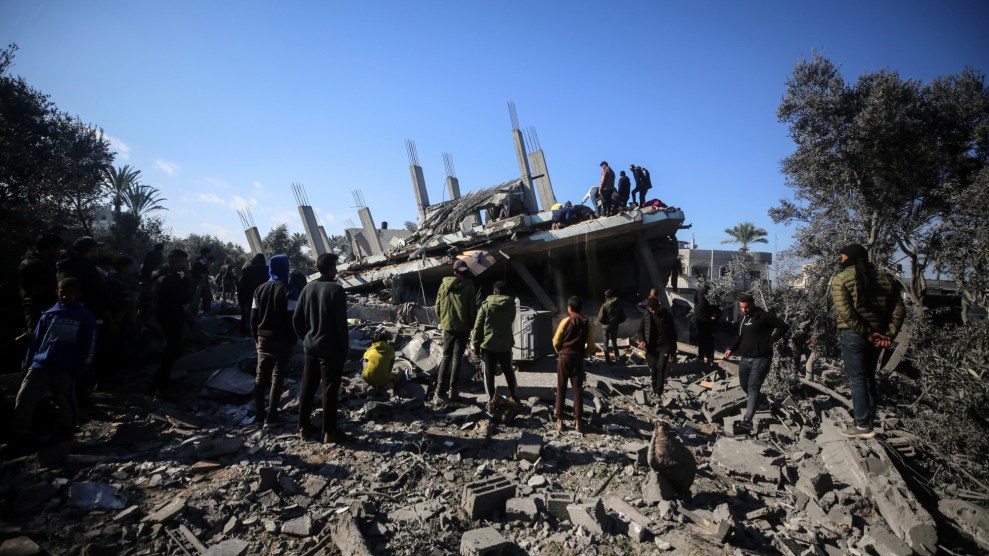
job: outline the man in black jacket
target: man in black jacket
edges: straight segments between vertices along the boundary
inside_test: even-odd
[[[253,258],[250,264],[243,269],[240,280],[237,287],[239,304],[241,309],[241,333],[246,335],[250,327],[250,318],[254,292],[259,286],[267,281],[269,276],[264,254],[258,253]]]
[[[335,282],[337,254],[324,252],[317,260],[317,269],[320,273],[320,277],[306,285],[301,292],[293,317],[293,324],[296,334],[303,339],[305,357],[299,404],[299,419],[300,435],[304,441],[312,438],[311,417],[313,398],[318,380],[322,393],[323,423],[323,443],[342,443],[349,440],[349,436],[337,428],[337,406],[344,365],[349,347],[346,311],[346,294],[341,286]]]
[[[772,356],[772,344],[782,338],[789,331],[789,326],[773,314],[757,307],[751,295],[745,294],[738,297],[739,308],[743,315],[737,338],[725,352],[725,359],[729,358],[736,350],[741,357],[739,363],[739,384],[748,397],[746,409],[741,426],[749,431],[752,431],[752,419],[756,410],[761,387],[770,369]]]
[[[292,321],[296,301],[290,301],[289,270],[288,255],[280,254],[272,257],[269,262],[270,280],[255,289],[251,315],[251,327],[258,354],[254,399],[255,405],[255,424],[270,426],[281,424],[276,411],[283,387],[283,383],[297,340]],[[267,410],[265,410],[265,391],[270,389],[270,395]]]
[[[18,268],[18,282],[26,324],[26,329],[29,333],[33,332],[40,318],[42,312],[53,306],[57,300],[56,294],[57,284],[57,271],[55,262],[62,240],[58,235],[47,233],[38,236],[35,242],[34,248],[27,251]]]
[[[164,395],[169,385],[171,369],[183,352],[185,322],[192,317],[186,308],[191,301],[192,283],[190,278],[184,275],[188,268],[188,253],[179,249],[174,249],[168,256],[168,263],[152,274],[153,281],[152,298],[154,315],[164,334],[165,346],[159,368],[154,374],[150,390],[151,395]]]
[[[672,314],[661,306],[658,298],[652,297],[647,300],[647,312],[643,317],[638,332],[638,347],[646,352],[646,361],[651,373],[651,382],[657,405],[662,403],[661,399],[665,386],[666,375],[669,362],[676,354],[677,338]]]

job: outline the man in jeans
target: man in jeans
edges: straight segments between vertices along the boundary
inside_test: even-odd
[[[725,360],[737,351],[741,358],[738,366],[740,387],[748,396],[745,414],[740,426],[751,433],[752,427],[752,419],[756,410],[762,385],[770,369],[772,356],[772,344],[782,338],[789,329],[788,325],[773,314],[757,307],[751,295],[744,294],[738,297],[738,305],[743,316],[736,339],[725,352]]]
[[[323,413],[322,418],[323,442],[337,444],[349,441],[350,437],[337,427],[337,408],[343,368],[349,348],[346,309],[346,294],[342,287],[335,282],[337,255],[333,253],[323,253],[317,260],[317,266],[320,276],[302,289],[293,317],[293,326],[297,335],[303,339],[305,357],[299,404],[299,419],[300,435],[303,440],[311,440],[314,434],[311,424],[313,399],[318,382],[321,392]]]
[[[875,407],[878,394],[875,373],[881,350],[890,347],[904,320],[905,312],[898,283],[886,272],[877,272],[875,265],[868,261],[868,253],[862,245],[852,244],[840,249],[842,270],[831,279],[831,293],[837,315],[836,319],[840,337],[844,367],[851,391],[855,425],[842,432],[847,438],[871,438],[875,436],[872,424],[875,416]]]
[[[438,373],[433,403],[441,403],[442,399],[447,396],[453,401],[457,400],[459,389],[459,372],[463,356],[467,346],[469,336],[476,319],[476,291],[473,283],[468,276],[470,271],[465,262],[458,259],[453,263],[453,275],[444,278],[437,294],[436,311],[440,321],[440,328],[443,332],[443,354]]]

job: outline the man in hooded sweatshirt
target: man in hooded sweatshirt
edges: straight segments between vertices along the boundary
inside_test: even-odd
[[[841,248],[840,253],[842,270],[831,279],[831,295],[835,306],[845,372],[848,378],[852,397],[855,426],[843,431],[844,436],[851,438],[871,438],[876,435],[872,426],[878,394],[875,374],[881,350],[890,347],[904,320],[905,312],[899,285],[887,272],[879,272],[873,263],[869,262],[867,250],[860,244],[852,244]]]
[[[436,301],[436,311],[440,320],[440,328],[443,332],[443,354],[438,373],[436,389],[434,396],[434,403],[440,403],[443,398],[448,396],[451,401],[455,401],[459,393],[459,373],[462,359],[467,346],[470,332],[476,318],[476,291],[472,280],[468,277],[469,269],[465,262],[458,259],[453,263],[453,275],[444,278],[438,291]]]
[[[604,347],[606,364],[611,364],[611,360],[609,354],[609,343],[613,349],[615,363],[619,365],[619,350],[617,342],[619,326],[626,320],[624,311],[618,302],[618,298],[610,288],[604,292],[605,302],[601,307],[598,314],[598,319],[605,333],[605,338]]]
[[[585,431],[581,420],[582,412],[582,391],[585,375],[583,364],[585,357],[591,355],[596,349],[593,331],[589,319],[581,313],[583,302],[579,296],[571,296],[568,300],[567,310],[568,316],[560,322],[553,339],[553,345],[558,354],[557,376],[558,380],[555,409],[557,430],[563,430],[564,426],[563,420],[567,383],[569,381],[574,391],[573,398],[575,427],[579,433]]]
[[[504,373],[509,390],[511,402],[520,404],[517,394],[517,383],[512,364],[512,348],[514,344],[513,324],[515,319],[515,298],[504,294],[506,287],[505,281],[498,281],[493,285],[492,292],[480,306],[474,325],[473,336],[474,352],[481,356],[489,410],[493,412],[497,406],[495,399],[495,382],[496,366],[500,365]]]
[[[346,294],[341,285],[335,282],[337,255],[333,253],[324,253],[317,258],[317,266],[320,276],[306,285],[302,290],[293,316],[293,324],[296,334],[303,339],[305,357],[299,404],[299,419],[300,435],[303,440],[310,440],[314,434],[311,424],[311,417],[314,394],[318,383],[321,390],[323,415],[322,420],[323,443],[343,443],[350,440],[349,436],[338,428],[337,408],[343,368],[349,349],[346,309]]]
[[[238,295],[238,299],[241,310],[241,333],[246,335],[250,327],[250,319],[254,290],[268,280],[269,275],[264,255],[259,253],[254,256],[249,265],[245,266],[241,274],[237,289]]]
[[[277,413],[279,400],[282,394],[284,381],[297,340],[292,321],[296,303],[289,282],[289,260],[286,254],[272,256],[269,262],[269,280],[257,288],[253,295],[251,318],[251,331],[257,348],[258,360],[254,393],[255,415],[254,423],[272,427],[281,423]],[[267,409],[265,405],[265,391],[271,389]]]
[[[669,310],[663,308],[657,297],[652,297],[647,300],[646,313],[643,317],[638,330],[638,348],[646,352],[646,361],[651,374],[652,389],[657,403],[661,405],[669,362],[675,355],[677,347],[677,337],[672,315]]]

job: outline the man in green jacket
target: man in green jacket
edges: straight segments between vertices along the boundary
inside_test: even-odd
[[[604,292],[605,298],[605,302],[601,307],[598,314],[598,319],[605,333],[604,349],[606,364],[611,364],[609,353],[609,343],[613,347],[615,363],[618,364],[620,361],[617,340],[619,327],[626,319],[625,313],[618,302],[618,298],[610,288]]]
[[[495,399],[495,380],[496,366],[500,365],[505,376],[512,403],[519,404],[517,393],[517,383],[512,364],[512,348],[514,344],[513,325],[516,313],[514,296],[504,295],[506,287],[505,282],[499,281],[494,283],[492,293],[480,306],[474,326],[473,335],[474,352],[481,356],[489,410],[493,412],[497,406]]]
[[[468,276],[470,271],[465,262],[458,259],[453,263],[453,275],[444,278],[437,294],[436,311],[440,320],[440,328],[443,333],[443,355],[438,372],[437,382],[434,398],[434,403],[440,403],[443,398],[448,396],[450,400],[456,400],[459,394],[459,373],[462,359],[467,346],[469,336],[476,317],[476,292],[474,284]]]
[[[862,245],[854,244],[843,247],[840,251],[842,270],[831,279],[831,292],[837,315],[836,321],[840,336],[843,362],[851,391],[855,425],[842,432],[848,438],[874,438],[873,422],[878,394],[875,373],[881,349],[889,347],[903,323],[905,312],[898,283],[886,272],[878,272],[874,264],[868,261],[868,253]]]

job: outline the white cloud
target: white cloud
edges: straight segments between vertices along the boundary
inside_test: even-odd
[[[275,225],[284,224],[288,224],[290,228],[296,228],[301,227],[301,218],[297,210],[287,210],[270,215],[270,219]]]
[[[220,239],[227,242],[234,241],[237,239],[238,235],[237,233],[224,227],[208,223],[201,223],[198,227],[206,232],[206,233],[214,235]]]
[[[104,134],[105,138],[109,141],[110,148],[116,152],[116,158],[126,162],[130,157],[130,147],[120,139]]]
[[[209,184],[215,187],[226,188],[230,187],[229,183],[221,179],[212,177],[207,177],[206,180]]]
[[[200,193],[195,196],[195,200],[200,202],[216,204],[225,206],[228,204],[225,200],[218,196],[214,194],[210,193]]]
[[[237,210],[242,210],[249,207],[258,207],[259,203],[257,199],[253,197],[246,199],[238,195],[234,195],[231,200],[229,204],[230,207]]]
[[[253,180],[252,185],[255,189],[259,190],[263,189],[263,186],[261,182],[259,181],[254,181]]]
[[[157,159],[154,164],[159,169],[168,175],[173,176],[181,170],[181,167],[176,164],[172,163],[166,161],[161,159]]]

